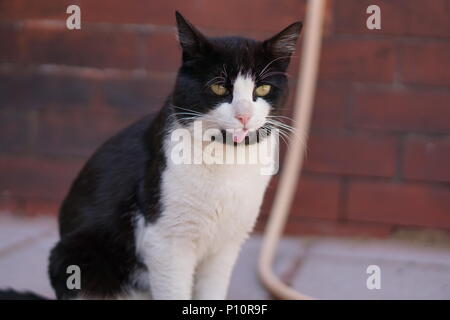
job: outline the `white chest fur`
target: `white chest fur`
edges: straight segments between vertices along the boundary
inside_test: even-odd
[[[243,240],[254,225],[269,177],[260,175],[258,166],[234,165],[217,165],[213,166],[195,165],[179,165],[173,167],[169,166],[163,177],[163,199],[164,209],[161,227],[166,227],[173,232],[177,232],[192,240],[197,248],[199,254],[203,255],[204,251],[219,249],[221,243]]]
[[[192,241],[196,248],[199,258],[210,251],[220,250],[221,244],[233,241],[242,242],[254,226],[264,194],[270,176],[261,174],[261,164],[174,164],[169,159],[162,178],[162,203],[163,211],[160,221],[156,225],[173,235],[176,234]],[[256,150],[258,146],[251,147]]]
[[[263,164],[175,164],[168,158],[166,168],[163,173],[161,184],[161,214],[155,223],[149,224],[142,229],[138,238],[142,244],[138,246],[139,253],[148,267],[150,275],[150,287],[158,292],[152,294],[165,299],[179,298],[190,299],[193,293],[194,298],[221,299],[225,297],[229,276],[240,246],[254,226],[270,176],[261,173]],[[196,285],[192,283],[197,276]],[[211,291],[211,286],[217,289]],[[191,279],[189,284],[186,279]]]

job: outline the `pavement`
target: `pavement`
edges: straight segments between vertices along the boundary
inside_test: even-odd
[[[279,245],[273,269],[285,282],[303,293],[318,299],[450,299],[450,255],[449,234],[445,235],[437,241],[417,241],[417,237],[398,237],[390,239],[367,239],[355,238],[287,237],[282,239]],[[50,298],[55,298],[47,277],[47,260],[50,249],[58,239],[56,219],[52,217],[23,218],[0,212],[0,288],[10,288],[33,291]],[[271,295],[266,291],[259,281],[256,269],[258,256],[261,244],[261,236],[253,235],[243,247],[232,276],[228,299],[272,299]],[[380,288],[368,289],[366,279],[378,276]],[[378,267],[376,274],[366,272],[369,265]]]

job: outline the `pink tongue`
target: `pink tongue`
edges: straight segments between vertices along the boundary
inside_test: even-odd
[[[248,130],[246,129],[237,129],[239,130],[235,130],[233,134],[233,142],[240,143],[244,140],[248,132]]]

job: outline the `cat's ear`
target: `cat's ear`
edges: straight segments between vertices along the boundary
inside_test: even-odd
[[[187,20],[177,11],[175,12],[178,32],[178,38],[184,54],[186,54],[189,56],[195,56],[201,54],[206,47],[208,42],[205,36],[199,31]]]
[[[287,27],[277,34],[264,42],[265,48],[274,56],[279,57],[283,56],[290,57],[295,50],[296,43],[302,29],[302,22],[295,22]]]

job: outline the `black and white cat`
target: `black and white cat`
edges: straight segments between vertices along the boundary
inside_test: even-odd
[[[157,115],[147,117],[125,129],[101,146],[88,161],[73,184],[60,210],[59,224],[60,240],[51,252],[49,270],[51,282],[59,299],[117,299],[126,298],[177,299],[225,299],[230,276],[241,245],[254,226],[270,175],[261,174],[262,163],[208,164],[204,162],[192,164],[173,161],[173,148],[181,145],[173,139],[173,133],[181,129],[194,132],[195,123],[200,121],[204,129],[217,129],[221,136],[209,139],[209,143],[244,150],[249,154],[256,153],[261,146],[274,142],[277,114],[286,95],[287,85],[286,71],[302,26],[299,21],[264,42],[239,37],[207,38],[176,12],[179,39],[182,49],[182,62],[173,91]],[[80,266],[81,274],[81,289],[67,289],[67,268],[72,265]],[[194,133],[191,138],[180,143],[187,155],[196,137]],[[206,146],[203,139],[199,147]]]

